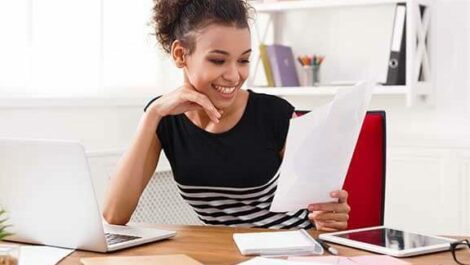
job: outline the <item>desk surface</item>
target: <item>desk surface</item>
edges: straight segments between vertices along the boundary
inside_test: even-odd
[[[201,226],[191,226],[155,225],[159,228],[178,231],[174,238],[127,249],[107,254],[81,251],[75,251],[58,265],[79,265],[81,257],[89,257],[109,255],[153,255],[176,254],[185,254],[199,261],[204,264],[232,265],[250,258],[241,255],[232,238],[233,233],[240,232],[267,231],[262,229],[235,228],[225,227]],[[443,252],[439,253],[403,259],[414,265],[435,264],[455,264],[450,252]],[[346,247],[335,245],[341,255],[348,256],[353,256],[371,254],[371,253]],[[316,238],[319,233],[311,229],[310,234]]]

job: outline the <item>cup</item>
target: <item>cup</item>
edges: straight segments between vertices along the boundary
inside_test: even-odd
[[[313,74],[312,76],[313,67],[309,65],[306,65],[302,66],[302,81],[301,85],[304,86],[308,87],[309,86],[313,86]]]
[[[304,86],[314,86],[318,85],[319,81],[319,66],[317,65],[306,65],[302,66],[302,80],[301,85]]]
[[[20,252],[20,248],[19,246],[7,245],[0,245],[0,265],[18,265],[19,263]]]
[[[318,65],[313,65],[312,68],[312,80],[313,86],[315,86],[319,84],[320,82],[319,71],[320,73],[320,66]]]

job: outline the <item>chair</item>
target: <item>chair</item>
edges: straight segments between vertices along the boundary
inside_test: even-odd
[[[351,207],[350,217],[348,223],[348,229],[353,229],[366,227],[383,225],[384,221],[385,181],[386,157],[386,118],[385,111],[368,111],[364,120],[343,187],[349,194],[348,202]],[[302,115],[306,111],[296,111],[297,114]]]
[[[386,116],[384,111],[369,111],[366,115],[353,155],[343,187],[349,194],[348,202],[351,207],[350,218],[348,222],[348,229],[352,229],[366,227],[383,225],[384,221],[385,187],[386,159]]]
[[[162,171],[157,171],[151,179],[144,191],[134,212],[131,218],[131,222],[138,222],[164,224],[197,225],[202,223],[191,208],[183,199],[180,195],[171,170],[164,170]]]

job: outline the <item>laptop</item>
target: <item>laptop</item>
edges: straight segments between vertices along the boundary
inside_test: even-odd
[[[103,221],[96,198],[86,155],[83,147],[80,143],[71,141],[11,139],[0,139],[0,207],[7,211],[8,223],[12,225],[7,230],[13,234],[4,240],[100,252],[108,252],[169,238],[174,236],[177,232],[150,228],[145,228],[134,226],[121,226],[109,225]]]

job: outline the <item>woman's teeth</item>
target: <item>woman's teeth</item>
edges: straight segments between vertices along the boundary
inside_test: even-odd
[[[219,86],[214,85],[214,86],[218,92],[220,92],[226,94],[231,94],[236,88],[236,86],[231,87],[227,87]]]

